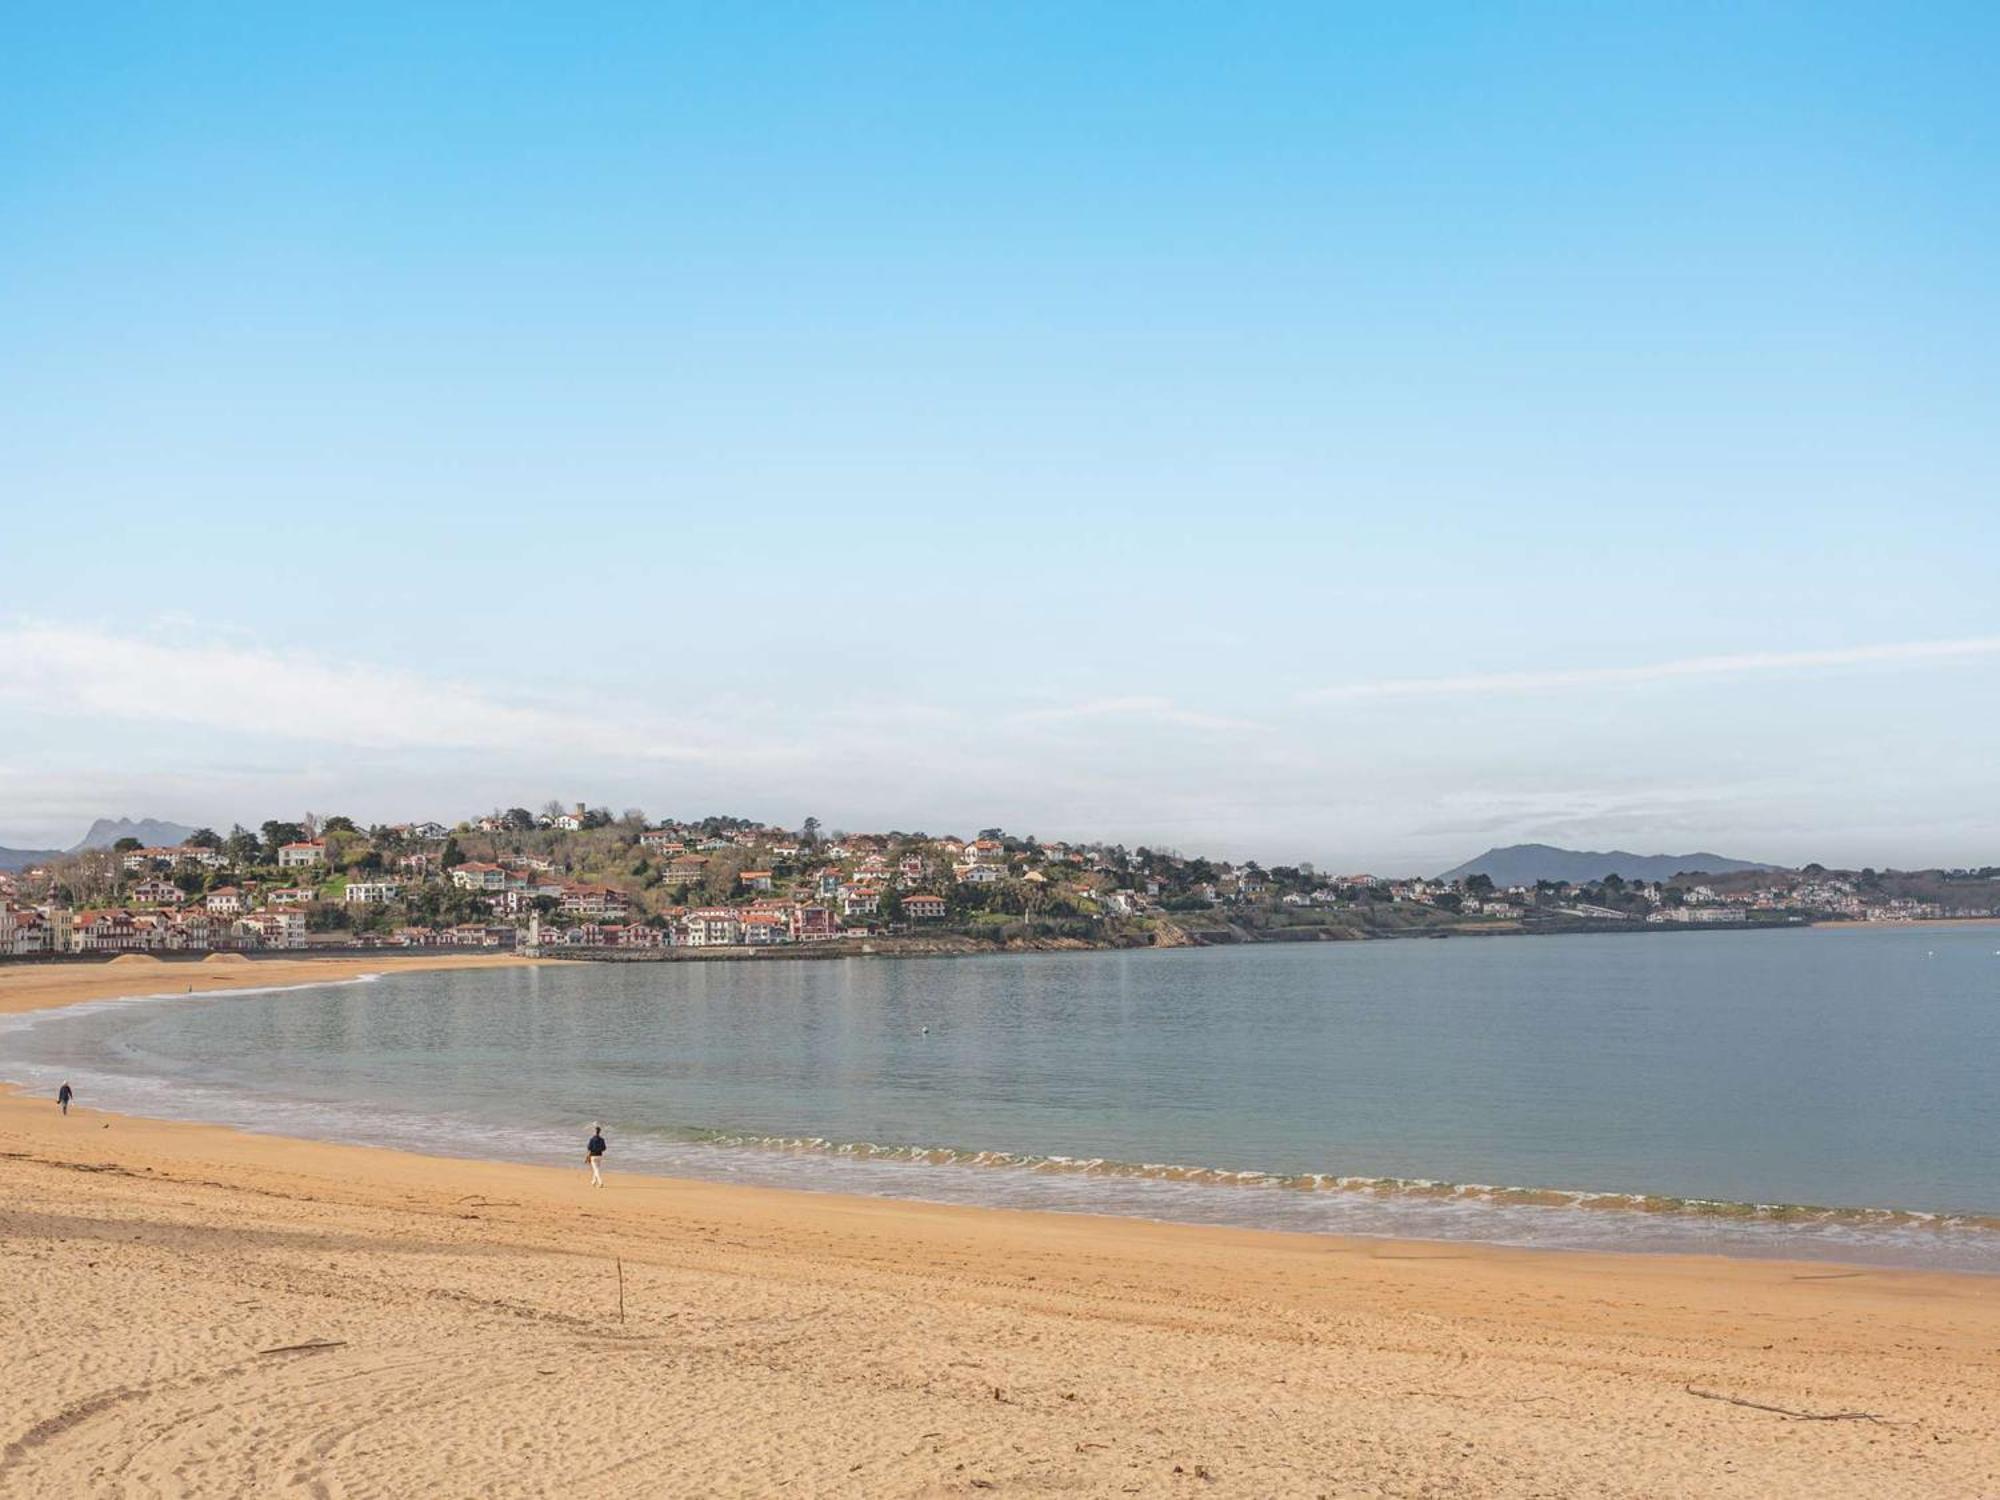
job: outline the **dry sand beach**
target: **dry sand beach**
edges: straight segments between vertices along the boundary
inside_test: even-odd
[[[2000,1495],[2000,1280],[1781,1262],[1515,1252],[1460,1245],[1347,1240],[922,1205],[622,1176],[593,1193],[583,1172],[439,1159],[115,1117],[9,1095],[0,1110],[0,1495],[259,1496],[1181,1494],[1245,1495]],[[0,976],[0,1009],[156,990],[301,983],[385,967],[333,960],[13,970]]]

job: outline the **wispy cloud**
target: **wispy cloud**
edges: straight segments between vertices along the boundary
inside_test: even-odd
[[[194,726],[237,734],[378,750],[517,750],[556,743],[579,751],[651,760],[706,760],[714,753],[701,746],[677,742],[652,726],[620,717],[507,701],[479,687],[390,668],[331,661],[311,655],[230,644],[128,636],[72,626],[28,624],[0,629],[0,654],[10,665],[0,682],[0,700],[50,713]]]
[[[1591,688],[1633,686],[1664,682],[1794,673],[1832,668],[1970,658],[2000,655],[2000,635],[1939,641],[1895,643],[1787,652],[1759,652],[1685,658],[1638,665],[1383,679],[1340,684],[1301,692],[1299,702],[1325,702],[1385,699],[1520,695]]]
[[[1264,726],[1253,721],[1185,707],[1166,697],[1147,695],[1133,695],[1099,699],[1068,705],[1024,711],[1013,716],[1015,722],[1025,724],[1124,719],[1195,730],[1240,732],[1261,730]]]

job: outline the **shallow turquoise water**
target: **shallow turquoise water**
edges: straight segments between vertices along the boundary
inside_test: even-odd
[[[1346,1232],[1466,1236],[1522,1243],[1811,1254],[2000,1270],[2000,1232],[1916,1215],[1773,1212],[1774,1205],[1999,1217],[2000,928],[1961,927],[1432,941],[904,961],[622,965],[392,975],[376,983],[223,998],[162,999],[31,1018],[0,1035],[0,1074],[50,1088],[64,1074],[95,1104],[468,1155],[571,1162],[592,1120],[605,1122],[614,1166],[798,1186]],[[1638,1209],[1623,1194],[1705,1200]],[[1551,1202],[1493,1189],[1562,1189]]]

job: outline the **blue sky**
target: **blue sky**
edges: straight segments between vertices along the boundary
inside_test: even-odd
[[[1009,828],[1358,867],[1429,869],[1516,838],[1875,864],[2000,860],[2000,463],[1993,418],[2000,405],[2000,18],[1980,6],[1150,6],[368,7],[13,7],[0,22],[0,651],[0,843],[68,842],[99,812],[223,822],[301,811],[449,816],[558,795],[676,815],[719,810],[852,827]]]

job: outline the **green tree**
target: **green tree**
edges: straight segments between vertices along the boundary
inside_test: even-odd
[[[724,900],[738,893],[740,883],[738,878],[742,869],[746,868],[747,854],[741,850],[716,851],[705,867],[702,880],[703,890],[709,899],[717,901]]]
[[[246,866],[256,863],[260,852],[260,846],[257,836],[239,824],[235,824],[222,847],[233,865]]]
[[[213,850],[221,850],[222,840],[211,828],[203,827],[195,830],[185,841],[186,846]]]
[[[116,840],[112,847],[112,852],[119,854],[134,852],[144,847],[141,841],[137,837],[127,836]]]
[[[440,868],[449,869],[467,862],[467,857],[461,849],[455,836],[448,836],[440,856]]]
[[[351,910],[345,904],[317,902],[307,908],[306,915],[307,928],[311,931],[339,931],[351,929],[352,924]]]

